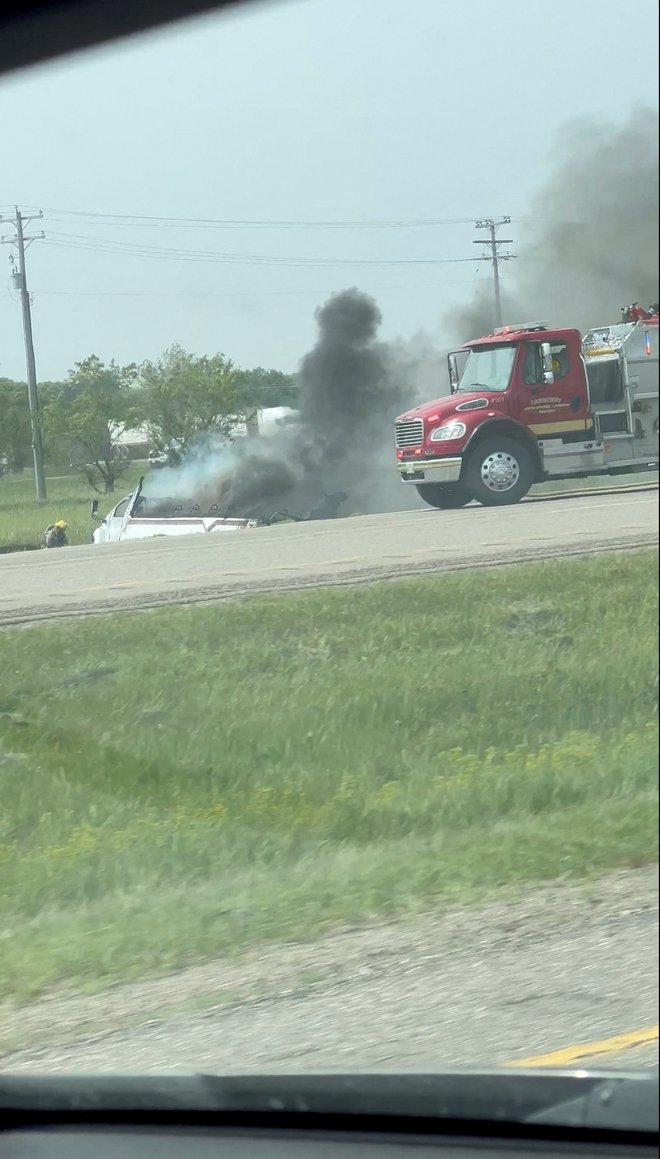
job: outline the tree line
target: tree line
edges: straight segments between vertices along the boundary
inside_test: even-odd
[[[76,364],[63,381],[42,382],[39,387],[41,421],[45,459],[48,467],[77,465],[97,492],[111,493],[128,464],[128,455],[121,435],[128,429],[145,428],[153,450],[162,449],[175,441],[184,448],[205,434],[216,433],[227,436],[238,416],[259,408],[296,406],[297,392],[294,376],[279,371],[260,367],[249,370],[239,368],[222,354],[198,357],[173,344],[158,360],[122,366],[113,361],[106,363],[93,354]],[[0,471],[21,471],[31,464],[31,427],[26,384],[0,377]]]

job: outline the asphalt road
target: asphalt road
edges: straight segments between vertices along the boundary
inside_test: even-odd
[[[658,543],[658,490],[523,503],[513,508],[487,509],[476,507],[454,512],[426,510],[189,537],[74,547],[60,551],[24,553],[0,557],[0,625],[127,608],[140,609],[171,603],[211,602],[257,591],[277,591],[324,584],[353,583],[371,579],[505,563],[589,552],[646,546]]]

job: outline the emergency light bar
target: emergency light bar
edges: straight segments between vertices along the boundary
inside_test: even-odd
[[[547,330],[547,324],[540,322],[531,322],[519,324],[510,324],[494,329],[493,334],[502,335],[514,332],[533,331],[543,331]]]

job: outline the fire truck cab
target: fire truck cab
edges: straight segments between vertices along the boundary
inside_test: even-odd
[[[447,357],[451,394],[411,410],[395,421],[396,462],[403,482],[414,486],[430,506],[446,509],[459,508],[473,500],[492,506],[519,502],[534,484],[548,480],[658,470],[658,312],[641,310],[636,305],[625,309],[621,323],[589,330],[583,340],[577,329],[550,329],[538,322],[503,327],[484,337],[469,342]]]

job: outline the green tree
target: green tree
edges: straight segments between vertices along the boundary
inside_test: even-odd
[[[146,362],[140,367],[141,401],[143,418],[156,442],[163,447],[175,439],[186,448],[202,435],[217,432],[224,436],[229,434],[235,421],[236,404],[235,391],[236,371],[231,361],[221,354],[211,356],[197,357],[187,352],[177,345],[172,345],[157,362]]]
[[[296,407],[298,399],[298,392],[294,376],[277,370],[258,367],[250,370],[240,370],[236,372],[235,388],[237,410],[244,413],[254,409],[277,407]]]
[[[27,388],[26,384],[0,377],[0,475],[5,471],[20,471],[27,466],[31,458],[31,430]]]
[[[113,362],[106,364],[93,355],[76,364],[64,384],[51,386],[43,408],[45,436],[50,457],[66,455],[70,461],[77,462],[92,488],[99,492],[112,493],[119,478],[126,470],[128,457],[120,441],[123,431],[139,422],[139,398],[135,388],[136,370],[134,366],[121,367]]]

